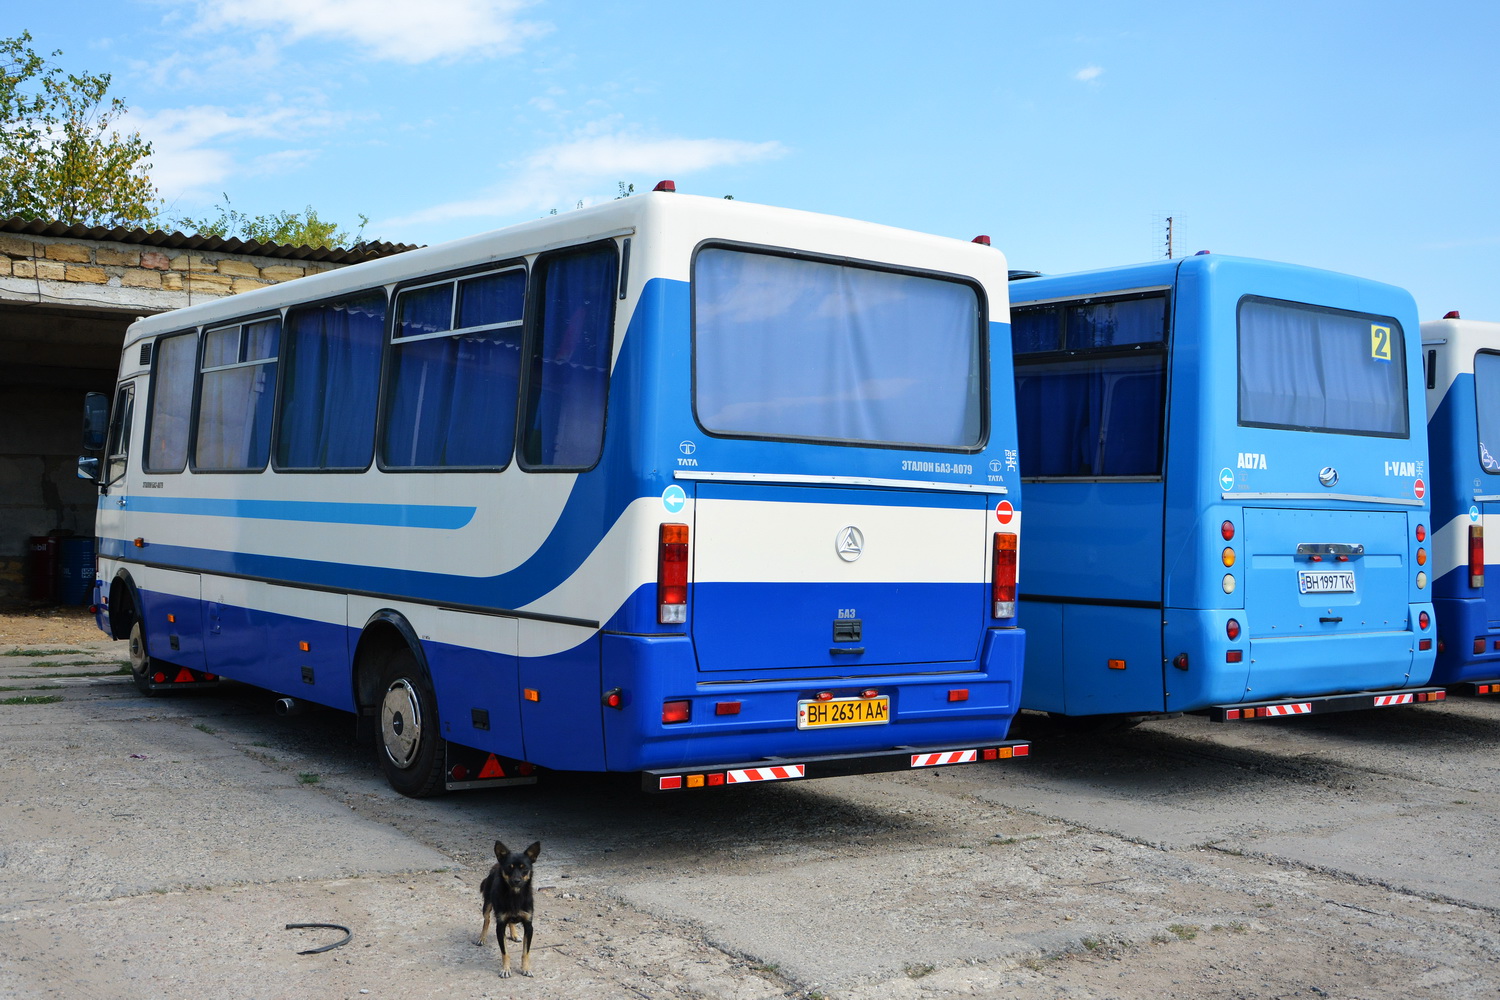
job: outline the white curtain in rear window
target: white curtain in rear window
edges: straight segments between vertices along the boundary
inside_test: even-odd
[[[1403,332],[1394,319],[1322,309],[1293,303],[1246,298],[1239,307],[1239,416],[1241,425],[1398,437],[1408,434]]]
[[[695,405],[700,423],[711,432],[739,436],[902,444],[958,449],[979,446],[983,432],[980,306],[976,289],[961,282],[760,253],[710,247],[697,256],[694,275]]]

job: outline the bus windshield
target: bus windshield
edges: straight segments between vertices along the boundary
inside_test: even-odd
[[[1409,434],[1403,332],[1395,319],[1248,296],[1239,305],[1239,425],[1403,438]]]
[[[695,405],[699,421],[708,432],[728,436],[910,445],[959,450],[977,449],[983,442],[982,311],[978,290],[966,282],[713,246],[698,253],[694,271]]]

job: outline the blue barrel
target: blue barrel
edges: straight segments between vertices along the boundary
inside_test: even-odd
[[[92,600],[95,575],[95,544],[93,538],[63,537],[58,540],[59,556],[58,587],[57,598],[59,603],[66,605],[88,605]]]

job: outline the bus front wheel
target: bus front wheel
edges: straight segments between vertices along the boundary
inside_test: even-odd
[[[399,793],[412,797],[427,797],[443,789],[442,770],[443,759],[435,696],[415,657],[409,649],[402,647],[389,655],[383,668],[379,685],[380,702],[378,708],[380,735],[378,752],[382,769],[389,784]]]
[[[152,697],[158,693],[151,685],[151,674],[154,668],[148,651],[144,626],[138,614],[131,627],[128,639],[129,660],[133,682],[140,693],[145,696]]]

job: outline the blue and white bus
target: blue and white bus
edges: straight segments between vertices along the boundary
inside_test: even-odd
[[[104,454],[83,471],[98,470],[98,622],[111,636],[129,639],[136,685],[149,693],[229,678],[281,694],[288,710],[306,702],[355,713],[396,790],[415,796],[492,781],[533,780],[538,769],[639,772],[650,791],[1016,758],[1028,747],[1005,736],[1017,707],[1023,642],[1014,609],[1020,514],[1004,256],[988,246],[800,212],[672,193],[662,190],[137,321],[128,331]]]
[[[1011,292],[1023,482],[1027,501],[1027,556],[1020,619],[1028,634],[1022,707],[1095,721],[1153,713],[1201,712],[1222,721],[1403,704],[1442,697],[1427,686],[1434,658],[1431,592],[1427,576],[1428,479],[1415,308],[1411,295],[1393,286],[1303,267],[1209,254],[1126,267],[1014,281]]]
[[[1437,622],[1437,658],[1432,681],[1476,694],[1500,694],[1500,579],[1487,588],[1487,555],[1495,552],[1500,541],[1485,549],[1485,521],[1500,517],[1500,323],[1466,320],[1451,312],[1442,320],[1423,322],[1421,331],[1426,380],[1429,445],[1434,471],[1432,477],[1432,561],[1433,597]]]

